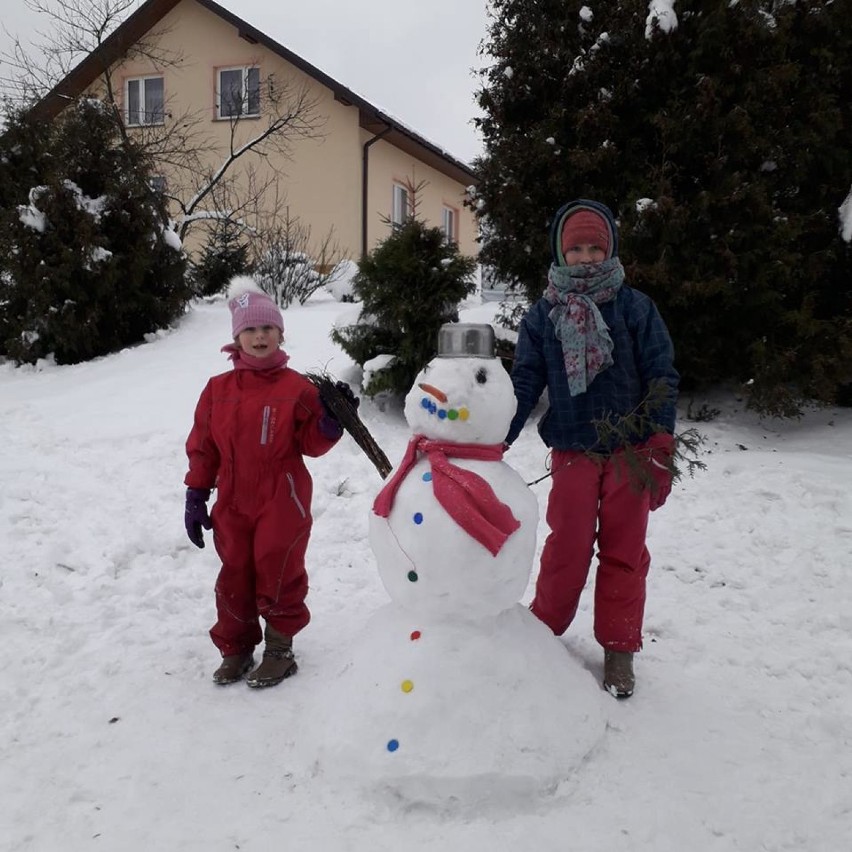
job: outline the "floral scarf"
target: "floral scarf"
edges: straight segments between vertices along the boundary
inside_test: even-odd
[[[598,374],[613,364],[612,354],[613,343],[606,325],[597,306],[615,298],[624,280],[624,271],[619,258],[615,257],[599,263],[568,266],[551,265],[548,275],[548,285],[543,297],[554,306],[549,313],[549,319],[554,323],[556,336],[562,343],[564,361],[571,397],[586,391],[589,385]]]

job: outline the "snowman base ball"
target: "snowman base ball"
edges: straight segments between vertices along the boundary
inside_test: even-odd
[[[348,789],[399,804],[458,810],[479,810],[492,807],[517,810],[523,802],[536,803],[573,778],[605,735],[607,713],[604,694],[592,674],[570,655],[562,643],[524,607],[518,604],[494,616],[470,620],[425,619],[419,614],[388,604],[371,618],[334,683],[340,694],[329,701],[320,765],[331,779],[337,778]]]

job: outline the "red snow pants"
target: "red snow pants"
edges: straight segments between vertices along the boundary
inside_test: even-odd
[[[311,616],[305,602],[308,590],[308,578],[305,567],[305,556],[311,529],[310,513],[306,515],[296,527],[285,522],[273,501],[253,517],[236,511],[221,499],[213,508],[214,543],[222,564],[215,587],[217,620],[210,632],[211,639],[223,656],[238,654],[251,650],[263,640],[259,618],[263,618],[272,628],[287,636],[293,636],[308,624]]]
[[[631,483],[625,462],[618,452],[608,459],[592,459],[580,452],[554,450],[552,454],[552,482],[546,517],[550,532],[544,546],[531,611],[559,636],[567,629],[576,614],[581,594],[586,582],[596,542],[598,553],[594,607],[594,635],[599,644],[609,650],[636,652],[641,649],[647,573],[650,565],[650,555],[645,544],[649,512],[649,491]]]

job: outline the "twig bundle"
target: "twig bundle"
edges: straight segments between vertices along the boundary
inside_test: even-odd
[[[317,387],[322,400],[329,410],[365,453],[384,480],[392,469],[392,465],[359,416],[356,409],[345,395],[337,388],[333,379],[325,374],[305,373],[306,377]]]

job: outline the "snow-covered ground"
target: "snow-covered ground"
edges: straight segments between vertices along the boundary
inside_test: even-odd
[[[212,543],[199,552],[186,539],[183,527],[184,441],[205,379],[229,366],[219,351],[230,329],[227,307],[219,301],[196,305],[176,330],[139,347],[91,363],[37,370],[0,365],[0,538],[5,565],[0,575],[0,847],[11,852],[298,850],[373,852],[560,850],[643,852],[838,852],[849,847],[852,813],[852,410],[818,410],[795,422],[761,422],[731,396],[693,399],[693,410],[719,408],[712,422],[688,423],[705,435],[704,471],[676,485],[667,505],[651,517],[652,560],[644,651],[637,660],[638,691],[628,702],[604,697],[602,734],[590,754],[550,793],[470,810],[418,807],[367,797],[335,782],[323,727],[330,684],[373,613],[388,602],[367,538],[368,514],[381,478],[348,436],[328,456],[313,461],[315,526],[308,554],[313,622],[296,640],[300,674],[270,690],[215,686],[209,679],[218,657],[206,634],[214,616],[213,585],[218,565]],[[328,330],[345,307],[322,294],[284,313],[291,366],[304,371],[323,369],[357,384],[360,370],[329,340]],[[601,654],[591,637],[590,590],[563,644],[578,665],[577,691],[600,690]],[[363,402],[362,417],[392,462],[400,458],[410,433],[398,407]],[[531,422],[506,459],[529,482],[544,474],[545,453]],[[461,687],[447,715],[433,720],[451,739],[466,696]],[[510,701],[478,721],[491,730],[505,723]],[[470,302],[462,319],[485,321],[493,307]],[[543,518],[548,480],[534,486]],[[572,733],[572,705],[555,707]],[[351,706],[363,710],[363,697],[352,684]],[[475,756],[475,740],[459,745]]]

